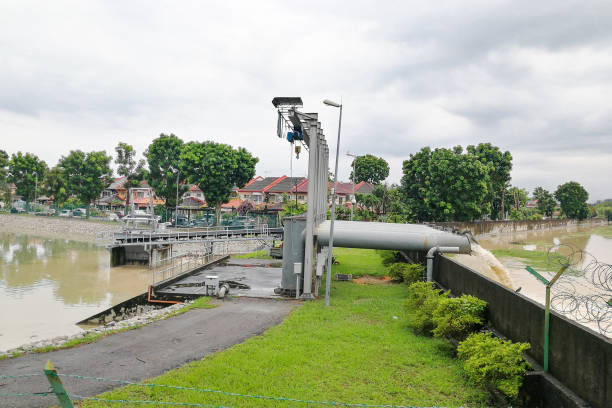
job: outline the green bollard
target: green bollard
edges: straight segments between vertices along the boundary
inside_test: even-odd
[[[45,363],[44,372],[51,386],[59,401],[61,408],[74,408],[74,407],[60,379],[57,374],[57,372],[52,363],[50,359]]]

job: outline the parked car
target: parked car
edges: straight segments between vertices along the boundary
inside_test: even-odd
[[[254,228],[255,224],[255,220],[251,218],[245,217],[235,217],[228,225],[228,229],[233,230],[246,229],[250,229]]]
[[[213,226],[214,226],[215,222],[215,216],[211,214],[208,214],[198,219],[194,220],[191,221],[190,225],[191,227],[202,228]]]
[[[177,218],[173,218],[171,221],[172,221],[172,225],[175,226],[183,228],[191,226],[189,224],[189,222],[188,217],[187,217],[183,215],[178,215]]]
[[[74,210],[73,209],[72,216],[77,217],[82,217],[86,216],[86,209],[82,208],[78,208]]]
[[[70,210],[64,209],[66,210],[62,210],[59,214],[60,217],[71,217],[72,215],[72,211]]]

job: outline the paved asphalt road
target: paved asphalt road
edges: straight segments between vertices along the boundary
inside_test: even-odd
[[[97,342],[78,347],[39,354],[29,354],[16,358],[0,361],[0,375],[41,374],[45,361],[50,359],[60,373],[134,381],[140,381],[157,375],[238,343],[252,336],[260,334],[268,328],[281,322],[290,310],[297,305],[294,301],[246,298],[234,298],[222,301],[219,307],[212,309],[195,309],[181,315],[152,323],[144,327],[109,336]],[[16,379],[0,379],[0,393],[33,393],[50,391],[46,377],[42,376]],[[69,393],[86,396],[92,396],[113,388],[112,383],[61,378]],[[39,397],[0,397],[0,407],[45,407],[59,405],[55,396]]]

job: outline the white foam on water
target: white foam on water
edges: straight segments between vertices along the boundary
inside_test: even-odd
[[[459,263],[472,269],[493,280],[502,284],[508,288],[514,290],[514,285],[510,273],[502,263],[489,251],[476,243],[472,242],[471,245],[472,252],[470,255],[464,254],[458,254],[452,258]]]

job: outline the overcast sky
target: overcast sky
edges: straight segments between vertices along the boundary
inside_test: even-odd
[[[587,187],[591,201],[612,197],[612,1],[394,1],[276,1],[47,1],[0,1],[0,150],[33,152],[53,166],[71,149],[112,151],[120,140],[134,145],[139,155],[159,133],[173,133],[185,140],[213,140],[247,148],[260,159],[256,173],[265,176],[289,174],[289,145],[276,137],[276,112],[270,101],[275,96],[302,96],[306,112],[318,112],[333,154],[336,145],[337,109],[321,104],[324,98],[344,101],[339,177],[348,179],[350,159],[345,152],[383,156],[391,165],[390,183],[400,181],[402,161],[424,146],[443,147],[491,142],[514,155],[513,184],[530,190],[539,185],[554,191],[558,185],[574,179]],[[294,175],[306,175],[307,154],[293,161]]]

